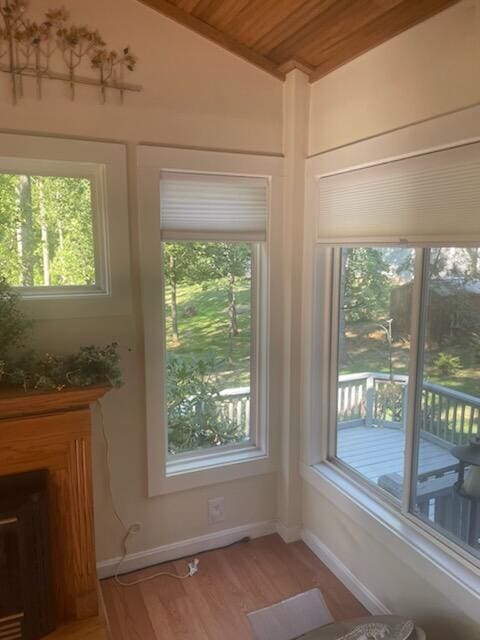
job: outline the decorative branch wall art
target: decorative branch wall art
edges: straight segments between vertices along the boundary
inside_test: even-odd
[[[71,99],[75,99],[75,87],[80,84],[99,87],[102,104],[107,101],[107,90],[113,90],[119,94],[122,103],[125,91],[140,91],[141,87],[125,82],[126,73],[134,70],[137,60],[127,47],[120,52],[108,50],[106,44],[98,31],[69,23],[69,15],[64,8],[46,11],[44,22],[38,23],[27,17],[27,5],[25,0],[0,0],[0,71],[10,75],[12,100],[15,105],[24,93],[24,78],[29,77],[35,79],[37,99],[41,99],[43,80],[55,80],[68,83]],[[95,72],[95,77],[86,77],[79,74],[80,70],[87,66]]]

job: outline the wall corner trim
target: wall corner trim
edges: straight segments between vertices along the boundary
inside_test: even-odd
[[[301,538],[304,542],[311,550],[333,573],[361,603],[372,615],[389,615],[391,612],[341,561],[319,538],[306,528],[301,531]]]
[[[298,541],[302,539],[302,529],[300,525],[292,526],[288,526],[283,523],[279,521],[276,528],[278,533],[284,542],[288,544],[294,542]]]

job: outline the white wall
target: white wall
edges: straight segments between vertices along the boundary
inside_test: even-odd
[[[61,3],[71,11],[73,21],[99,29],[109,46],[119,48],[128,44],[138,57],[138,67],[129,80],[144,86],[142,94],[127,94],[123,107],[114,102],[101,106],[95,89],[79,87],[75,102],[70,101],[67,88],[58,83],[44,83],[43,101],[35,100],[33,85],[26,84],[26,97],[15,107],[9,103],[8,76],[0,76],[0,126],[2,130],[119,141],[127,144],[129,168],[133,314],[125,317],[39,321],[36,328],[36,344],[43,350],[69,351],[82,344],[119,342],[122,348],[122,362],[127,384],[120,390],[111,392],[104,400],[104,420],[111,444],[113,489],[121,516],[128,523],[138,520],[144,524],[142,532],[131,541],[130,550],[135,552],[225,528],[273,519],[276,514],[276,478],[268,475],[151,499],[147,495],[145,422],[144,418],[143,339],[139,296],[135,153],[137,142],[204,147],[253,152],[282,153],[282,83],[134,0],[67,0]],[[119,555],[122,530],[114,518],[107,489],[103,444],[100,433],[100,416],[96,411],[94,435],[94,470],[97,559],[103,560]],[[226,520],[222,525],[210,526],[207,521],[207,497],[225,496]],[[52,7],[51,0],[38,0],[31,4],[37,12]]]
[[[415,569],[415,559],[407,563],[403,557],[371,536],[324,496],[308,485],[305,485],[303,494],[304,516],[304,527],[315,534],[372,593],[393,613],[415,619],[433,640],[478,640],[479,636],[478,622],[469,617],[446,596],[444,592],[424,577],[422,561]]]
[[[480,62],[480,4],[478,0],[465,0],[405,32],[356,59],[312,85],[311,94],[309,155],[311,155],[444,113],[480,102],[480,84],[477,79]]]
[[[97,92],[88,87],[78,87],[76,101],[70,102],[68,88],[57,82],[44,82],[44,99],[39,102],[35,99],[34,82],[27,87],[26,98],[13,108],[9,103],[9,79],[7,74],[0,74],[0,128],[51,133],[122,141],[223,148],[234,150],[282,152],[282,83],[142,4],[139,0],[67,0],[58,4],[69,9],[73,23],[98,28],[110,48],[122,49],[127,43],[138,58],[137,69],[126,79],[144,87],[142,94],[127,94],[124,107],[111,103],[101,107]],[[30,4],[35,14],[56,5],[48,0],[36,0]]]
[[[477,78],[480,65],[480,0],[465,0],[364,55],[315,83],[311,86],[309,155],[313,155],[344,146],[338,154],[347,166],[365,161],[350,144],[480,102],[480,83]],[[408,563],[392,549],[373,538],[349,516],[319,491],[303,483],[303,527],[317,536],[344,565],[382,602],[393,612],[415,617],[428,630],[428,636],[437,639],[479,640],[478,622],[469,617],[436,585],[426,580],[420,568],[416,568],[414,553]],[[398,149],[385,150],[386,156],[395,154]],[[318,161],[329,156],[319,156]]]

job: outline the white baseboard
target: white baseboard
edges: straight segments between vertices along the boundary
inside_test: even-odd
[[[302,530],[300,526],[289,527],[281,522],[277,522],[277,532],[281,537],[285,543],[291,543],[296,541],[301,540],[301,536]]]
[[[128,554],[122,564],[121,573],[126,573],[186,556],[192,556],[198,553],[231,544],[245,537],[257,538],[277,532],[277,525],[275,521],[266,521],[236,527],[211,533],[193,538],[134,553]],[[120,560],[120,556],[106,560],[97,563],[97,574],[100,579],[110,577],[115,574],[115,570]]]
[[[186,556],[193,556],[198,553],[228,545],[246,537],[256,538],[278,532],[284,541],[288,543],[301,539],[367,609],[373,615],[390,614],[388,610],[333,553],[321,540],[308,530],[302,530],[298,527],[288,527],[282,523],[273,521],[265,521],[236,527],[207,534],[139,552],[128,554],[121,566],[121,573],[126,573]],[[114,573],[121,557],[116,557],[97,563],[97,574],[100,579],[111,577]]]
[[[308,530],[303,529],[301,533],[301,538],[305,543],[313,552],[334,574],[364,606],[372,615],[389,615],[391,612],[340,560],[318,537]]]

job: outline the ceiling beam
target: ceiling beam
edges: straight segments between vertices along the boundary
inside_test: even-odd
[[[262,55],[255,52],[251,49],[194,16],[181,9],[167,0],[139,0],[144,4],[158,11],[186,27],[204,36],[215,43],[272,75],[281,80],[285,80],[285,73],[279,69],[277,64],[271,61]]]

